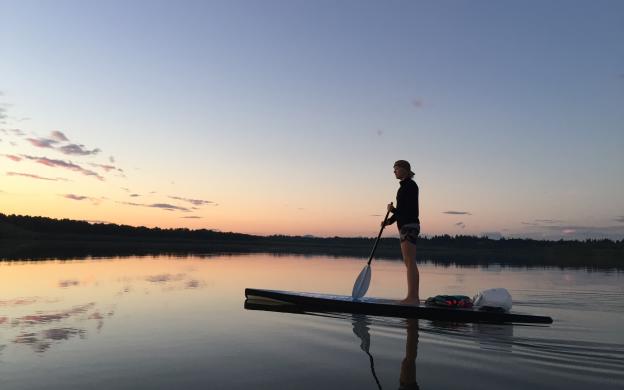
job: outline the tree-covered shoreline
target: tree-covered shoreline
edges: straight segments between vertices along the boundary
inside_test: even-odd
[[[192,230],[183,228],[171,229],[152,228],[51,218],[16,215],[0,214],[0,261],[74,258],[170,254],[174,255],[265,252],[272,253],[368,257],[375,238],[355,237],[321,237],[276,235],[262,236],[202,229]],[[527,239],[503,239],[495,240],[484,237],[444,235],[420,238],[418,249],[418,260],[447,264],[470,265],[547,266],[585,268],[601,268],[624,269],[624,240],[613,241],[608,239],[576,241],[570,240],[551,241]],[[401,259],[397,238],[382,238],[375,257],[390,259]]]

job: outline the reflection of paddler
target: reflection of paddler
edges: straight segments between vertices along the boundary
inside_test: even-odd
[[[406,342],[406,351],[405,358],[402,360],[399,381],[400,385],[399,390],[410,390],[419,389],[416,379],[416,359],[418,351],[419,331],[419,324],[418,319],[406,319],[406,326],[407,333]],[[369,356],[371,371],[374,379],[379,389],[383,389],[376,374],[373,357],[370,353],[370,319],[365,315],[360,315],[354,314],[352,317],[353,333],[361,340],[360,348]]]
[[[407,335],[406,342],[406,354],[401,364],[400,379],[399,378],[400,385],[399,389],[402,390],[415,389],[419,389],[416,379],[416,360],[418,351],[419,331],[419,324],[418,319],[407,319],[406,322]]]
[[[380,390],[382,389],[381,385],[375,371],[373,356],[370,353],[370,339],[369,326],[370,322],[367,316],[363,315],[353,314],[352,316],[353,332],[361,341],[360,348],[368,355],[370,363],[371,371],[377,385]]]

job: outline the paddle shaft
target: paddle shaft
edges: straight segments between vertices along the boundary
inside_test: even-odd
[[[372,250],[367,264],[370,265],[377,247],[381,236],[383,231],[385,227],[386,222],[390,213],[389,209],[386,214],[382,225],[377,238],[375,242],[374,246]]]

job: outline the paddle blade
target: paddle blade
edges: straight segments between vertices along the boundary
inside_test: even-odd
[[[371,268],[368,264],[361,272],[357,278],[354,285],[352,293],[352,298],[357,299],[362,298],[366,293],[369,287],[371,278]]]

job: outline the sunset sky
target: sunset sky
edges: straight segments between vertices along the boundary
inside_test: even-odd
[[[422,234],[464,234],[543,238],[624,237],[624,2],[620,1],[162,1],[0,1],[0,213],[35,215],[146,226],[204,228],[259,234],[309,234],[321,236],[376,236],[387,203],[394,200],[398,184],[391,169],[395,159],[410,160],[420,189]],[[397,235],[394,225],[385,234]]]

